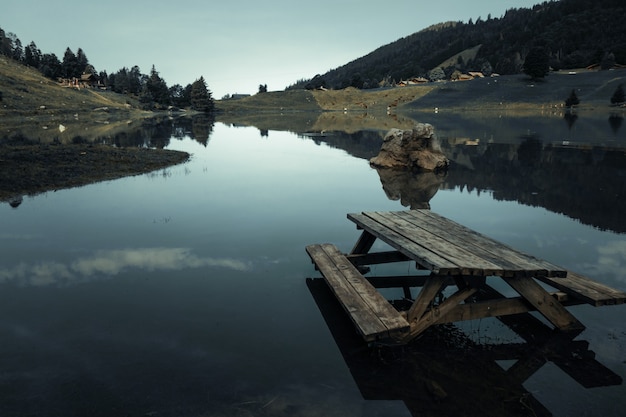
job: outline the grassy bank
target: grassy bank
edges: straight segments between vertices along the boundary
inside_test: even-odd
[[[152,117],[153,113],[140,110],[137,101],[128,96],[106,91],[87,88],[79,89],[61,86],[54,81],[44,77],[37,71],[4,57],[0,57],[0,116],[1,124],[0,139],[18,135],[44,142],[55,140],[66,142],[79,135],[88,139],[100,135],[121,130],[134,120]]]

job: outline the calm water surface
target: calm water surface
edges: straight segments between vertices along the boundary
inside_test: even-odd
[[[233,128],[218,123],[205,146],[187,137],[170,140],[169,148],[191,152],[191,162],[149,174],[26,198],[18,208],[0,204],[0,416],[407,416],[420,413],[420,405],[410,404],[404,386],[376,386],[380,352],[352,346],[378,365],[360,367],[343,357],[351,350],[337,344],[305,279],[318,276],[303,248],[309,243],[331,242],[348,252],[359,234],[345,213],[375,210],[403,210],[402,200],[389,199],[377,172],[364,160],[323,142],[285,132],[271,131],[263,137],[256,128]],[[450,176],[430,200],[432,210],[515,247],[590,276],[616,288],[626,291],[626,236],[616,228],[601,227],[544,208],[498,197],[498,190],[478,190],[456,184]],[[615,378],[626,378],[626,305],[597,308],[579,306],[571,309],[588,328],[577,339],[587,342],[597,361],[613,373],[612,385],[586,388],[551,361],[529,372],[518,383],[544,407],[556,416],[588,415],[621,416],[626,406],[626,385],[615,383]],[[460,325],[470,341],[483,344],[521,341],[502,325],[488,320]],[[467,399],[451,395],[422,410],[426,414],[455,404],[472,415]],[[503,370],[515,363],[500,357],[497,363]],[[423,385],[410,389],[426,391]]]

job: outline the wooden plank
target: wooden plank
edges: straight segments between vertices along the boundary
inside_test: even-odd
[[[322,274],[327,283],[356,326],[359,332],[366,340],[371,341],[378,335],[387,333],[387,328],[382,323],[379,318],[374,315],[372,311],[364,307],[364,303],[360,297],[355,297],[351,287],[345,279],[342,273],[323,249],[321,245],[311,245],[306,247],[307,252]]]
[[[371,249],[377,237],[366,230],[364,230],[357,241],[350,254],[366,254]]]
[[[411,321],[411,327],[409,333],[405,336],[405,340],[409,340],[419,335],[429,327],[435,324],[440,320],[447,321],[447,314],[451,311],[460,303],[469,297],[477,291],[477,288],[468,288],[470,287],[459,290],[435,308],[432,308],[424,314],[415,322]]]
[[[516,297],[506,298],[502,298],[494,299],[462,304],[458,305],[443,318],[438,320],[436,324],[441,324],[480,319],[490,317],[501,317],[509,315],[520,314],[535,310],[537,309],[521,297]],[[550,296],[565,306],[580,305],[582,301],[568,299],[562,297],[568,295],[561,293],[550,293]]]
[[[427,248],[429,252],[435,252],[453,264],[457,266],[462,275],[498,275],[503,272],[500,266],[473,253],[462,246],[455,243],[453,239],[445,239],[428,227],[423,227],[415,222],[408,221],[398,214],[403,212],[390,212],[386,213],[376,212],[369,212],[363,214],[384,225],[398,234],[411,241],[420,249],[420,253],[424,252],[423,248]]]
[[[358,254],[351,254],[345,255],[352,264],[356,266],[365,265],[371,265],[387,263],[402,262],[408,261],[412,260],[405,255],[400,252],[396,251],[387,251],[383,252],[378,252]]]
[[[526,258],[520,258],[517,252],[511,250],[504,245],[473,230],[459,224],[442,216],[424,211],[413,211],[409,212],[398,212],[398,216],[405,218],[418,226],[426,227],[433,231],[452,244],[469,250],[476,255],[497,264],[503,271],[497,275],[513,276],[522,273],[526,276],[528,268],[537,269],[537,265],[533,264],[529,265]],[[544,270],[541,274],[545,274]]]
[[[427,309],[432,306],[433,301],[436,295],[446,286],[447,279],[445,276],[437,275],[429,277],[413,303],[407,314],[408,320],[411,323],[417,320],[419,320]]]
[[[444,217],[429,210],[410,210],[396,213],[397,215],[410,221],[419,226],[426,227],[452,243],[467,249],[479,256],[498,265],[503,269],[506,276],[514,276],[518,275],[531,276],[543,275],[554,276],[566,276],[564,269],[546,261],[517,250]]]
[[[366,276],[365,278],[376,288],[389,288],[412,287],[423,287],[425,283],[430,277],[429,275],[404,275],[400,276]],[[448,278],[447,277],[444,288],[445,290],[445,286],[454,285],[454,281]]]
[[[416,261],[425,268],[439,274],[460,274],[460,271],[456,265],[425,247],[416,244],[411,240],[389,229],[389,228],[362,214],[348,214],[348,218],[352,221],[356,223],[358,227],[365,229],[375,236],[391,246],[408,257]]]
[[[552,323],[561,330],[566,331],[579,331],[585,328],[582,324],[557,301],[553,298],[532,278],[509,278],[503,277],[503,279]]]
[[[536,277],[541,281],[569,295],[593,306],[597,306],[623,304],[626,300],[626,293],[595,281],[585,276],[569,271],[566,278],[551,279],[547,277]]]
[[[353,321],[361,334],[366,341],[373,341],[380,338],[394,337],[398,333],[408,329],[408,323],[400,313],[368,282],[333,244],[323,244],[321,245],[310,245],[306,247],[307,252],[319,269],[331,289]]]
[[[526,302],[519,296],[514,298],[506,298],[482,301],[471,303],[459,304],[444,317],[440,318],[436,324],[441,324],[480,319],[490,317],[498,317],[507,315],[524,313],[534,309],[530,304]]]

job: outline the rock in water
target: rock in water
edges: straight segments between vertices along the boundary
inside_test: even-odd
[[[425,171],[439,171],[447,169],[449,165],[449,161],[442,151],[432,125],[423,123],[417,123],[412,130],[391,129],[385,137],[380,151],[378,155],[370,160],[370,164],[379,168],[408,168],[417,169]]]

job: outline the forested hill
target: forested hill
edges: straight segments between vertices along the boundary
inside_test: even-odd
[[[626,2],[622,0],[562,0],[541,3],[530,8],[510,9],[500,18],[488,17],[466,22],[447,22],[438,24],[379,48],[365,56],[310,80],[301,80],[288,88],[343,88],[350,86],[361,88],[374,88],[413,78],[422,77],[432,80],[439,78],[449,78],[455,70],[462,72],[480,71],[488,75],[495,72],[503,75],[520,73],[526,56],[531,49],[541,47],[550,56],[550,65],[554,70],[587,67],[593,65],[611,66],[615,64],[626,65]]]

